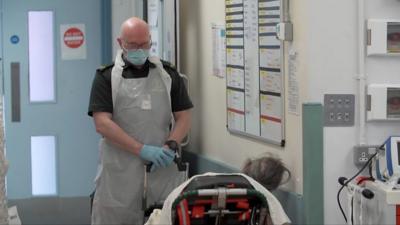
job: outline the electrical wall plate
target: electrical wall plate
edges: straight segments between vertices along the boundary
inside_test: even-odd
[[[355,108],[355,96],[352,94],[324,94],[324,125],[328,127],[347,127],[354,126]]]
[[[353,161],[356,166],[361,166],[365,165],[365,164],[372,155],[376,152],[379,147],[379,145],[359,145],[354,147]]]

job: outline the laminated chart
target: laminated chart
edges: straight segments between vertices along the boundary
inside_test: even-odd
[[[280,0],[225,0],[226,20],[226,71],[227,117],[227,127],[230,132],[247,136],[283,146],[284,144],[284,121],[283,116],[284,110],[283,93],[282,56],[282,46],[281,41],[276,38],[276,26],[280,21]]]

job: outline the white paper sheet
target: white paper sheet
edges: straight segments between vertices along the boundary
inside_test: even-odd
[[[262,94],[260,95],[261,111],[261,115],[264,116],[274,117],[275,118],[280,119],[281,115],[281,109],[282,105],[281,98],[280,96],[264,95]]]
[[[228,67],[226,70],[227,83],[228,87],[231,87],[244,89],[244,70],[242,69]]]
[[[227,106],[228,108],[237,110],[241,112],[244,112],[244,92],[228,89],[227,92]]]
[[[299,84],[297,76],[297,54],[299,54],[295,51],[291,50],[289,53],[289,65],[288,86],[288,112],[295,115],[299,115],[300,114],[299,103]]]
[[[151,35],[152,45],[150,50],[150,54],[153,56],[157,56],[161,58],[159,50],[160,49],[159,42],[159,35],[158,28],[151,28],[150,31]]]
[[[281,50],[279,49],[260,49],[260,67],[273,68],[280,68],[281,66],[281,56],[280,58]]]
[[[227,97],[228,101],[227,105],[228,109],[228,127],[232,129],[240,131],[244,131],[244,123],[245,119],[244,114],[245,114],[244,109],[244,92],[242,92],[231,90],[227,90]]]
[[[263,91],[273,92],[277,93],[281,93],[282,90],[281,85],[282,85],[281,74],[280,72],[266,71],[261,70],[260,73],[260,90]]]
[[[157,27],[158,23],[158,19],[159,5],[159,1],[157,0],[148,0],[148,23],[150,27]]]
[[[213,75],[218,77],[223,78],[225,77],[226,61],[225,40],[226,42],[225,33],[225,25],[220,23],[213,23],[212,25],[213,47]]]
[[[227,51],[227,64],[230,65],[244,66],[244,50],[242,49],[232,49],[228,48]]]

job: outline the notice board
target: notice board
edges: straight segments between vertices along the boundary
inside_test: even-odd
[[[282,146],[285,144],[284,135],[284,101],[283,56],[283,45],[281,41],[276,38],[276,25],[280,22],[281,16],[281,4],[280,0],[225,0],[226,28],[226,88],[227,110],[227,127],[229,132],[252,137],[268,142]]]

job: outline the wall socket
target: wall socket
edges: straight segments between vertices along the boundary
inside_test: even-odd
[[[376,153],[376,152],[379,147],[378,145],[358,145],[360,146],[355,146],[354,149],[353,160],[355,165],[357,166],[361,166],[365,165],[365,164],[372,155]]]

